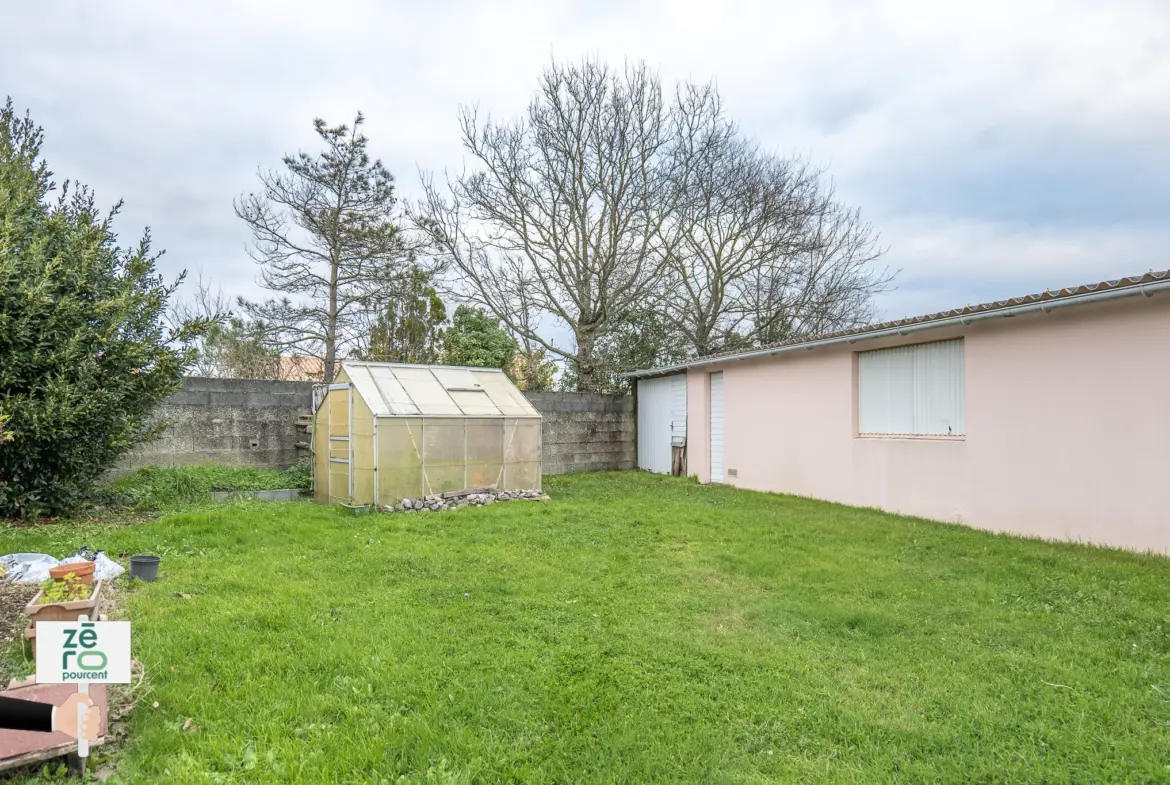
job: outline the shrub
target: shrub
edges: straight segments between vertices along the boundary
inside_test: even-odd
[[[311,462],[307,459],[302,459],[297,464],[284,471],[285,482],[284,488],[308,490],[312,487],[312,467]]]
[[[11,436],[0,444],[0,516],[23,517],[63,511],[84,497],[92,483],[133,446],[154,434],[148,418],[156,402],[177,388],[184,368],[193,358],[192,343],[208,324],[196,320],[168,330],[162,319],[169,299],[182,279],[168,285],[156,271],[148,232],[135,248],[120,248],[111,227],[118,206],[102,217],[89,190],[62,185],[58,199],[48,198],[56,188],[45,162],[39,158],[44,133],[27,117],[17,117],[9,100],[0,113],[0,359],[0,410],[8,418],[2,429]]]
[[[160,509],[208,501],[211,491],[235,491],[268,490],[310,487],[308,461],[303,461],[292,468],[285,470],[211,464],[185,467],[145,467],[96,490],[92,498],[97,503],[148,510]]]
[[[91,588],[82,582],[81,578],[70,572],[61,580],[48,579],[39,584],[44,593],[37,604],[61,603],[84,599],[88,599],[91,593]]]

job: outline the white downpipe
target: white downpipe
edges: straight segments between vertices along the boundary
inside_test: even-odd
[[[854,343],[956,325],[965,325],[998,317],[1010,317],[1038,311],[1046,313],[1057,308],[1144,294],[1147,298],[1158,292],[1170,290],[1170,280],[1096,292],[1016,306],[1010,306],[972,314],[965,314],[914,324],[903,325],[866,333],[853,334],[746,352],[739,354],[703,359],[662,368],[640,370],[624,373],[619,376],[633,378],[652,375],[664,375],[692,368],[769,356],[796,350],[810,350],[843,343]]]

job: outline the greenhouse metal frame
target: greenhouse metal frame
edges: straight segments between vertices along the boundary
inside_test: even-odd
[[[345,361],[334,382],[324,389],[313,418],[314,497],[318,502],[384,506],[409,498],[474,488],[531,489],[540,488],[542,443],[540,414],[500,369]]]

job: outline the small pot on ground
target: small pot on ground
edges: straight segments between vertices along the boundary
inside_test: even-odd
[[[161,557],[150,555],[139,555],[130,557],[130,578],[149,582],[157,581],[158,569]]]
[[[95,563],[91,561],[85,561],[58,565],[49,569],[49,574],[52,579],[56,581],[63,581],[67,575],[72,574],[76,576],[82,584],[93,586],[94,578]]]

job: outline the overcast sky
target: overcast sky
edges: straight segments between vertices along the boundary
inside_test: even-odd
[[[248,234],[232,212],[232,198],[254,187],[257,166],[276,166],[282,153],[313,145],[312,117],[339,124],[363,110],[373,151],[395,173],[402,196],[417,195],[417,169],[459,168],[463,160],[455,118],[459,103],[475,103],[497,115],[514,116],[526,107],[545,63],[596,54],[610,61],[645,60],[667,81],[716,79],[732,116],[767,146],[827,165],[842,195],[880,229],[890,266],[901,269],[896,290],[880,297],[879,309],[888,319],[1170,266],[1170,3],[1165,0],[982,0],[968,3],[883,0],[733,2],[387,2],[202,0],[180,4],[155,0],[2,2],[0,6],[0,88],[47,129],[46,156],[57,175],[90,184],[103,202],[127,200],[118,228],[126,244],[150,225],[169,272],[198,268],[230,294],[257,295],[255,266],[244,253]]]

